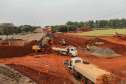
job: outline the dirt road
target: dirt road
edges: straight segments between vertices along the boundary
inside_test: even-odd
[[[98,37],[101,39],[114,43],[121,44],[126,46],[126,41],[119,39],[122,37],[113,38],[115,37]]]
[[[32,68],[33,70],[37,70],[37,71],[42,73],[45,72],[45,66],[47,62],[49,65],[49,74],[55,77],[59,77],[59,79],[57,81],[59,80],[62,84],[62,80],[65,80],[63,81],[67,83],[65,84],[74,84],[71,82],[70,81],[71,76],[73,78],[69,73],[69,68],[68,70],[67,66],[63,65],[63,59],[70,59],[71,57],[66,56],[62,56],[58,57],[60,56],[53,54],[44,54],[40,53],[36,54],[37,53],[33,53],[24,57],[16,57],[10,58],[0,59],[0,63],[7,64],[7,65],[10,64],[22,65],[28,67]],[[37,78],[33,76],[34,77],[30,76],[32,80],[33,80],[39,83],[42,83],[42,79],[38,77]],[[65,77],[66,79],[66,80],[64,79]],[[26,72],[28,73],[27,70]],[[23,63],[22,61],[23,59]],[[54,82],[53,84],[55,84]]]
[[[41,33],[37,33],[37,35],[36,35],[30,39],[28,40],[40,40],[43,36],[45,34]]]

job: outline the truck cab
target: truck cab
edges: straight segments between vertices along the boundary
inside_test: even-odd
[[[65,65],[67,65],[69,67],[71,75],[72,73],[73,75],[74,69],[74,65],[77,63],[83,62],[82,58],[76,57],[72,58],[70,60],[66,59],[63,59],[64,66]]]
[[[70,47],[66,50],[69,52],[66,52],[70,55],[68,56],[76,56],[78,54],[76,48],[77,47]]]

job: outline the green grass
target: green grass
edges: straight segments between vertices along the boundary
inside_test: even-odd
[[[91,36],[95,36],[108,37],[113,36],[114,33],[117,32],[120,34],[126,34],[126,29],[109,29],[105,30],[96,30],[87,32],[79,33],[70,33],[73,34],[78,35]]]
[[[32,35],[23,39],[24,40],[28,40],[37,35],[37,33],[36,33]]]

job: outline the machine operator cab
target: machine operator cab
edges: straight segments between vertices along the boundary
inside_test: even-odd
[[[72,58],[70,60],[66,59],[63,59],[64,66],[65,65],[66,65],[71,69],[73,69],[74,65],[77,63],[83,62],[82,58],[76,57]]]

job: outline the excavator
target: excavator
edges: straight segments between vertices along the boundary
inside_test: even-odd
[[[39,41],[39,44],[37,45],[32,46],[32,50],[33,50],[37,53],[39,51],[43,52],[43,53],[47,50],[51,48],[53,43],[53,40],[50,34],[50,33],[47,32]],[[51,38],[48,40],[48,43],[43,43],[43,40],[47,37]]]
[[[113,33],[113,37],[122,37],[122,34],[118,34],[116,31],[114,35]]]

